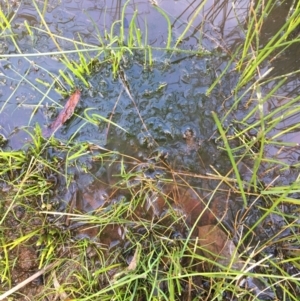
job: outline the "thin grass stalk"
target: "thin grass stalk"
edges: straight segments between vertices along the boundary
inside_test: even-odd
[[[11,275],[9,267],[9,256],[7,246],[1,236],[0,238],[1,244],[1,248],[3,252],[4,256],[2,255],[1,261],[4,262],[4,268],[3,268],[0,276],[2,277],[0,278],[2,283],[7,282],[10,288],[11,286]]]
[[[174,46],[176,49],[180,42],[181,43],[184,38],[184,37],[189,30],[192,25],[194,21],[198,16],[200,13],[200,12],[204,6],[206,4],[207,0],[204,0],[195,11],[189,22],[185,28],[183,32],[179,37],[176,42]]]
[[[272,95],[275,95],[276,91],[277,91],[283,86],[287,79],[286,77],[285,77],[274,86],[267,94],[264,98],[262,102],[264,103],[268,101]],[[256,114],[257,110],[257,109],[256,105],[242,120],[241,122],[244,123],[246,123],[252,116]],[[258,87],[260,86],[259,82],[257,85],[253,86],[253,90],[255,90],[255,86]],[[249,102],[246,104],[249,105]]]
[[[247,205],[247,200],[244,189],[242,179],[241,179],[239,171],[234,158],[227,138],[220,121],[215,112],[212,112],[212,115],[220,133],[226,149],[235,174],[241,195],[244,203],[244,206],[246,209]]]
[[[264,14],[266,14],[271,10],[270,7],[272,3],[272,1],[267,0],[267,5],[265,6],[263,5],[262,0],[258,0],[260,1],[256,4],[256,8],[254,10],[253,7],[254,3],[250,3],[250,12],[249,16],[250,22],[247,27],[247,32],[244,44],[243,51],[241,55],[241,59],[239,63],[238,71],[241,71],[241,69],[244,63],[248,56],[249,50],[250,49],[254,39],[255,39],[256,49],[259,49],[259,40],[258,36],[260,32],[260,29],[263,23],[264,19]],[[263,6],[263,12],[258,20],[257,19],[259,9]],[[253,16],[251,19],[251,15]]]
[[[57,40],[61,40],[67,42],[73,43],[75,45],[83,47],[87,47],[86,49],[84,48],[80,50],[81,52],[85,52],[96,51],[100,48],[105,48],[105,44],[101,45],[102,46],[97,45],[89,44],[82,41],[79,41],[62,36],[52,33],[53,38],[54,38]],[[47,53],[48,52],[41,53],[37,53],[32,55],[40,55],[45,56],[45,55],[49,56],[51,53],[58,54],[65,53],[63,54],[77,53],[78,51],[76,50],[71,50],[67,51],[65,50],[60,50],[59,52],[55,52]],[[48,31],[38,27],[32,26],[31,27],[31,28],[39,32],[43,33],[48,34]],[[23,55],[27,55],[29,54],[25,54]]]
[[[298,184],[294,183],[291,185],[284,191],[275,199],[274,197],[273,201],[274,201],[270,208],[265,212],[243,236],[243,237],[240,239],[239,244],[243,245],[244,241],[248,238],[248,236],[252,234],[254,230],[270,213],[270,212],[274,212],[279,205],[280,204],[284,201],[290,193],[294,193],[293,192],[294,187],[297,187],[297,185]],[[271,277],[271,275],[267,276],[270,277]],[[274,276],[273,274],[272,277]]]
[[[160,8],[159,6],[155,5],[153,5],[156,10],[163,15],[167,22],[168,37],[167,38],[166,49],[170,49],[171,48],[172,34],[172,29],[170,20],[168,16],[165,12],[165,11]],[[176,45],[173,47],[176,48]]]
[[[47,10],[48,2],[48,0],[45,0],[43,4],[43,9],[42,13],[43,19]]]
[[[230,68],[231,67],[233,62],[236,58],[241,49],[242,46],[239,46],[235,52],[232,56],[230,60],[227,64],[223,71],[221,73],[214,81],[210,86],[206,92],[205,94],[208,96],[210,95],[212,91],[220,82],[224,76]]]
[[[148,31],[147,20],[145,19],[145,29],[144,38],[145,36],[144,41],[144,67],[146,67],[147,63],[147,59],[148,47],[151,47],[148,44]],[[149,60],[150,62],[150,57]]]
[[[274,35],[263,49],[263,50],[259,51],[256,57],[248,62],[244,69],[245,71],[241,74],[241,79],[237,85],[236,89],[239,89],[245,85],[255,73],[255,71],[261,63],[265,60],[276,50],[281,47],[282,47],[282,43],[291,32],[296,29],[296,28],[299,23],[300,18],[299,14],[300,12],[300,8],[294,12],[288,22],[286,22],[278,32]],[[292,26],[288,26],[292,23],[292,20],[296,20]],[[289,42],[286,47],[293,43]],[[289,31],[286,31],[288,27]],[[282,31],[284,33],[282,36]]]
[[[96,36],[102,48],[105,47],[105,43],[104,42],[101,34],[99,30],[99,28],[95,22],[88,13],[87,11],[84,11],[85,14],[90,21],[93,25],[94,30],[97,34]],[[91,47],[92,46],[93,48],[93,45],[88,44],[87,46]]]
[[[119,46],[123,46],[124,44],[124,40],[125,36],[124,31],[125,26],[124,25],[125,17],[125,13],[127,6],[130,1],[131,0],[127,0],[124,5],[122,9],[121,16],[121,21],[120,19],[121,23],[120,30],[119,42]]]
[[[258,188],[257,181],[257,173],[261,164],[262,158],[263,160],[265,141],[266,137],[265,136],[265,126],[264,115],[263,100],[261,96],[261,92],[260,87],[257,87],[258,108],[259,114],[260,123],[260,127],[259,131],[257,135],[257,140],[259,140],[260,144],[259,152],[254,161],[253,171],[252,176],[250,180],[250,184],[253,183],[254,191],[257,192],[257,186]]]
[[[136,23],[134,28],[135,30],[135,34],[137,42],[137,46],[140,48],[141,48],[143,47],[142,42],[142,34],[140,28],[139,29],[136,25]]]
[[[12,209],[14,205],[17,201],[19,198],[24,187],[26,192],[26,183],[27,181],[30,177],[31,171],[35,163],[34,164],[35,159],[32,157],[29,163],[28,168],[25,173],[23,177],[15,195],[11,201],[7,209],[3,215],[0,221],[0,225],[2,225],[8,214]]]
[[[41,20],[42,25],[45,27],[48,34],[51,38],[53,42],[56,46],[57,48],[62,54],[66,61],[68,61],[67,57],[64,55],[60,46],[57,42],[49,28],[43,16],[43,15],[40,11],[37,5],[36,0],[33,0],[32,2]]]
[[[28,68],[25,73],[24,75],[22,75],[18,73],[20,75],[21,79],[18,83],[16,87],[6,100],[4,102],[2,106],[1,107],[0,112],[1,114],[6,106],[14,96],[15,94],[18,90],[18,89],[26,78],[26,74],[27,75],[30,73],[30,68]],[[16,70],[12,69],[11,70],[17,73]]]
[[[127,41],[127,45],[129,48],[133,46],[134,46],[134,27],[136,26],[135,24],[135,20],[137,13],[137,11],[135,10],[132,18],[129,24],[129,28],[128,32],[129,32]]]
[[[60,69],[59,68],[59,73],[60,75],[71,88],[74,88],[75,86],[74,81],[70,74],[67,72],[65,72]]]

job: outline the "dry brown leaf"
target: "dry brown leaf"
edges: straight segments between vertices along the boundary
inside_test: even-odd
[[[63,290],[62,288],[61,290],[61,286],[58,280],[57,279],[55,270],[54,269],[51,273],[53,280],[53,284],[56,291],[56,295],[55,300],[57,300],[58,296],[61,301],[70,300],[68,297],[68,296]]]
[[[127,268],[127,271],[132,271],[136,269],[138,264],[140,251],[141,247],[139,244],[138,244],[134,254]]]
[[[202,226],[212,224],[216,224],[226,215],[228,203],[226,197],[227,196],[222,196],[214,197],[207,205],[207,200],[191,188],[174,187],[174,185],[168,193],[167,191],[168,196],[173,199],[176,205],[181,208],[184,213],[187,217],[187,222],[191,225],[197,224],[198,226]]]
[[[49,128],[44,134],[44,136],[48,137],[52,135],[59,128],[70,118],[71,118],[74,113],[74,111],[80,99],[81,92],[77,89],[70,97],[66,103],[63,109],[59,114],[55,121],[51,124]]]
[[[206,257],[216,262],[225,266],[229,266],[231,263],[231,267],[238,269],[242,268],[243,264],[239,260],[239,255],[233,242],[223,230],[221,230],[219,226],[215,225],[205,225],[205,226],[198,227],[199,244],[201,247],[201,253]]]

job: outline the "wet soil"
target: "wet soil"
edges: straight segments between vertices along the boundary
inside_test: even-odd
[[[33,274],[38,269],[39,263],[38,254],[39,256],[39,248],[36,247],[37,237],[38,236],[34,235],[25,242],[27,243],[19,244],[18,243],[16,248],[12,248],[7,254],[7,260],[12,263],[12,269],[7,273],[12,287],[25,280]],[[43,218],[40,216],[32,214],[31,210],[28,213],[26,207],[17,205],[11,213],[7,217],[4,224],[1,225],[1,234],[11,242],[16,241],[25,234],[29,233],[29,234],[41,229],[43,222]],[[33,298],[43,291],[42,280],[43,279],[39,278],[32,282],[23,290],[19,291],[19,294],[17,298],[21,298],[23,292],[28,298]],[[2,292],[8,288],[1,287]]]

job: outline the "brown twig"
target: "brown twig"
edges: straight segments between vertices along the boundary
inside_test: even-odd
[[[59,260],[56,261],[44,267],[40,270],[34,274],[6,292],[4,294],[0,295],[0,301],[3,300],[8,297],[12,294],[19,290],[40,276],[44,274],[57,265],[61,261]]]

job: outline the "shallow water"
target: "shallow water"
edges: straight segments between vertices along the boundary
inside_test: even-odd
[[[210,56],[202,58],[171,55],[156,51],[154,55],[157,65],[152,72],[143,71],[142,64],[143,55],[127,67],[126,74],[137,98],[137,108],[141,117],[146,118],[164,107],[167,120],[160,124],[162,116],[145,121],[142,130],[147,133],[148,122],[151,131],[163,131],[170,133],[168,138],[161,133],[153,139],[167,139],[176,136],[187,126],[202,127],[200,140],[211,138],[208,128],[212,129],[210,111],[223,105],[225,99],[229,99],[236,80],[234,75],[228,77],[213,97],[205,98],[204,94],[216,76],[224,67],[227,60],[226,55]],[[58,70],[64,68],[56,55],[48,56],[37,56],[8,58],[1,61],[1,105],[0,118],[1,133],[9,138],[8,146],[13,149],[19,149],[26,141],[27,135],[22,131],[22,127],[32,126],[37,122],[45,129],[59,109],[65,103],[54,91],[53,86],[48,89],[35,81],[39,79],[49,83],[53,82],[48,71],[58,76]],[[173,42],[179,37],[188,22],[193,20],[192,25],[186,35],[181,46],[186,49],[198,49],[200,44],[203,49],[225,52],[233,52],[243,41],[244,35],[240,24],[245,24],[249,7],[248,1],[239,1],[234,9],[229,1],[207,1],[197,16],[193,15],[203,2],[173,1],[159,1],[159,7],[165,10],[171,21]],[[38,2],[39,8],[43,12],[50,30],[55,34],[65,38],[57,39],[62,50],[69,50],[75,48],[71,40],[80,37],[83,42],[93,45],[99,45],[98,33],[95,28],[102,34],[116,20],[122,15],[123,1],[81,1],[49,1],[47,7]],[[18,45],[23,53],[54,52],[58,50],[50,36],[37,29],[33,31],[33,36],[29,35],[24,24],[25,19],[31,26],[40,27],[40,20],[31,1],[23,1],[9,10],[3,1],[1,5],[4,11],[13,18],[12,29],[17,38]],[[116,109],[118,115],[129,100],[121,84],[112,80],[109,68],[104,66],[102,71],[95,74],[90,78],[93,88],[82,97],[83,104],[78,112],[82,114],[82,109],[96,106],[106,118],[112,112],[117,100],[121,104]],[[146,26],[150,46],[165,47],[167,38],[167,23],[163,16],[147,1],[130,1],[125,12],[124,19],[125,35],[134,10],[138,10],[137,22],[143,33]],[[285,98],[291,98],[299,92],[298,78],[289,78],[290,85],[285,85],[266,105],[266,110],[271,110],[281,105]],[[297,51],[299,46],[295,43],[295,49],[292,48],[271,63],[277,76],[291,66],[296,67],[299,62]],[[289,4],[281,6],[270,16],[262,34],[268,40],[277,27],[268,25],[277,20],[276,24],[282,24]],[[137,118],[138,113],[135,107],[122,112],[123,119],[115,121],[128,130],[125,119],[132,121]],[[1,49],[2,54],[17,54],[18,52],[9,38],[2,38]],[[73,118],[65,129],[65,138],[80,124],[80,120]],[[298,121],[297,116],[292,116],[285,120],[281,128],[275,130],[272,134]],[[294,133],[287,134],[280,139],[299,143],[296,128]],[[107,141],[103,132],[97,138],[102,145]],[[155,95],[155,89],[166,83],[160,94]],[[199,116],[189,116],[189,111],[200,110]],[[143,136],[137,128],[131,133],[135,136]],[[236,111],[238,118],[242,118],[246,111]],[[271,148],[270,155],[274,155],[278,150]],[[269,84],[265,89],[271,89],[275,82]],[[115,25],[115,32],[119,31],[119,24]],[[173,112],[168,112],[168,106],[172,106]],[[76,55],[70,55],[70,58],[77,59]],[[143,120],[136,121],[139,127]],[[173,123],[167,119],[178,119]],[[286,160],[296,161],[294,157]],[[235,15],[239,17],[239,25]],[[184,118],[178,116],[188,115]],[[283,21],[279,18],[280,13]]]
[[[21,127],[32,126],[37,122],[43,127],[51,121],[51,114],[47,115],[47,105],[51,106],[61,102],[60,98],[51,88],[47,89],[40,84],[35,83],[37,78],[47,82],[53,82],[47,71],[57,75],[59,69],[65,68],[58,60],[58,56],[35,56],[26,58],[20,57],[10,58],[1,62],[2,79],[1,98],[1,125],[3,133],[9,138],[9,146],[15,149],[21,147],[26,137],[23,131],[18,131]],[[93,45],[99,45],[96,28],[102,34],[108,29],[114,21],[120,19],[122,12],[122,1],[99,1],[95,2],[65,1],[61,3],[49,1],[46,10],[42,3],[38,3],[39,7],[44,13],[45,19],[52,33],[64,37],[58,40],[61,49],[65,50],[74,49],[72,39],[78,39],[78,34],[83,42]],[[241,39],[242,34],[233,18],[233,11],[228,2],[216,4],[212,1],[207,3],[201,13],[195,19],[183,42],[183,47],[189,49],[195,49],[199,47],[199,41],[205,49],[212,50],[224,45],[225,39]],[[33,4],[29,1],[23,1],[9,13],[13,18],[13,31],[17,36],[18,45],[23,53],[49,53],[57,51],[57,47],[46,33],[41,32],[37,29],[33,31],[33,36],[28,36],[24,21],[33,26],[40,27],[40,21]],[[168,82],[169,89],[175,88],[180,78],[176,74],[188,78],[206,75],[209,71],[212,77],[215,70],[207,70],[212,67],[218,68],[222,61],[215,66],[209,66],[204,59],[186,60],[187,64],[183,62],[177,65],[176,60],[184,60],[184,56],[180,58],[166,56],[163,52],[156,51],[155,59],[159,62],[166,62],[163,72],[158,69],[143,75],[147,80],[139,92],[141,94],[143,90],[150,90],[157,85],[165,82],[165,77],[171,78]],[[144,33],[146,25],[148,32],[148,42],[151,46],[166,47],[167,31],[166,21],[148,1],[133,1],[128,4],[124,18],[125,34],[134,10],[138,10],[137,23]],[[173,30],[173,42],[180,36],[186,23],[189,22],[200,3],[194,2],[172,1],[173,5],[162,0],[158,5],[164,9],[170,18]],[[102,107],[107,97],[114,104],[121,91],[117,84],[113,87],[107,87],[106,79],[107,74],[100,73],[92,75],[91,82],[94,87],[93,91],[88,92],[94,97],[99,92],[102,98]],[[184,79],[186,87],[197,87],[197,93],[204,93],[212,80],[209,76],[197,84],[196,80]],[[12,42],[7,39],[2,40],[2,54],[13,54],[18,52]],[[128,76],[133,79],[141,75],[141,66],[133,67]],[[242,18],[246,12],[244,2],[238,11]],[[83,96],[83,102],[89,105],[89,101]],[[112,110],[113,104],[103,110]],[[226,45],[235,44],[230,40]],[[116,32],[120,24],[115,24]],[[152,100],[149,96],[147,100],[150,104]],[[108,89],[113,89],[115,94],[111,93]],[[181,96],[176,102],[182,102]],[[163,91],[165,96],[170,91]],[[75,59],[76,55],[69,55]],[[205,33],[202,37],[199,32]],[[195,73],[191,68],[197,69]],[[189,96],[186,91],[185,98]],[[70,38],[70,43],[65,38]],[[194,63],[194,67],[188,66]],[[142,106],[139,110],[144,111]],[[98,106],[97,97],[95,101]],[[6,7],[3,1],[2,6]]]

